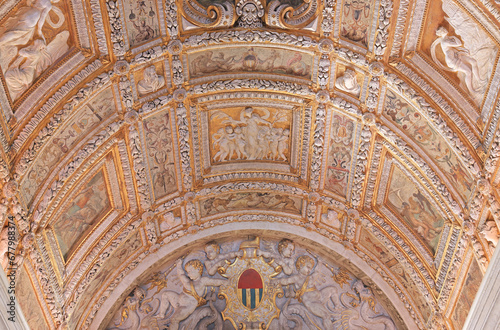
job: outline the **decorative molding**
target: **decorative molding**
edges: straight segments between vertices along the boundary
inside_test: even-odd
[[[354,208],[358,208],[361,203],[361,195],[363,191],[363,182],[365,181],[367,169],[368,161],[369,160],[368,155],[370,147],[370,142],[372,137],[372,133],[369,126],[363,126],[361,133],[361,142],[359,146],[359,150],[356,158],[356,162],[354,173],[352,190],[351,197],[351,201],[350,201]]]
[[[219,91],[230,90],[249,89],[253,89],[288,92],[296,95],[309,96],[316,95],[307,85],[305,85],[294,83],[275,81],[256,79],[249,80],[245,79],[235,79],[233,80],[221,80],[194,86],[194,87],[187,92],[193,94],[202,94]]]
[[[324,104],[319,104],[316,109],[315,118],[313,138],[312,151],[310,166],[310,173],[309,185],[312,190],[315,191],[319,189],[320,180],[320,176],[322,161],[322,157],[324,149],[325,143],[324,139],[326,127],[326,108]]]
[[[181,163],[182,181],[183,187],[186,192],[192,189],[193,180],[192,179],[191,156],[191,150],[189,142],[190,140],[189,124],[187,116],[187,111],[182,101],[178,103],[176,109],[176,115],[177,129],[179,145],[179,151]]]
[[[103,20],[100,3],[98,0],[90,0],[90,8],[92,13],[93,25],[95,30],[95,34],[97,42],[101,55],[108,55],[109,53],[107,45],[106,36],[104,28]],[[82,16],[81,20],[83,21],[86,19]]]
[[[319,43],[310,37],[306,36],[301,36],[285,33],[281,33],[270,31],[234,30],[227,31],[213,32],[188,37],[183,44],[186,47],[204,47],[211,45],[226,43],[231,43],[233,44],[238,42],[245,43],[256,43],[269,42],[273,44],[290,45],[305,48],[317,47]]]
[[[459,157],[473,175],[477,176],[480,168],[472,156],[469,150],[464,144],[456,133],[449,127],[447,123],[438,112],[434,109],[413,89],[394,74],[388,74],[386,77],[388,83],[397,89],[398,93],[406,97],[416,105],[422,115],[429,120],[440,134],[448,140]],[[477,137],[472,133],[468,127],[462,120],[443,99],[430,88],[419,76],[402,64],[398,64],[397,69],[404,73],[410,79],[418,84],[421,83],[421,87],[441,108],[448,115],[467,138],[474,148],[478,148],[481,144]]]
[[[120,10],[118,7],[118,1],[110,0],[106,0],[106,4],[108,13],[109,20],[109,24],[111,32],[110,36],[113,48],[113,51],[116,56],[123,56],[127,52],[128,46],[125,41],[124,33],[124,29],[122,25],[122,21],[120,15]]]
[[[380,3],[378,19],[378,25],[376,33],[376,37],[373,51],[377,58],[381,58],[384,54],[387,47],[387,43],[389,35],[389,31],[390,23],[391,18],[393,9],[393,2],[390,0],[380,0]]]
[[[46,139],[53,135],[54,130],[61,125],[68,116],[73,113],[73,110],[77,108],[79,104],[86,100],[89,96],[104,88],[108,83],[114,72],[107,72],[99,75],[79,90],[66,102],[61,110],[54,115],[46,126],[39,133],[30,146],[30,150],[26,151],[21,159],[30,160],[34,159],[34,155],[32,150],[38,150]],[[14,150],[18,152],[29,137],[31,137],[33,132],[46,116],[65,97],[73,90],[73,88],[86,78],[102,67],[102,63],[98,59],[86,67],[77,74],[63,86],[54,93],[49,99],[37,112],[24,127],[12,144]]]
[[[400,52],[402,48],[403,44],[404,30],[407,22],[410,0],[400,0],[397,19],[396,24],[394,35],[394,39],[391,46],[390,57],[400,57]]]

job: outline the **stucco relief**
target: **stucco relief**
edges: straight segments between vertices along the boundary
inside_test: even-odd
[[[445,15],[441,25],[437,26],[434,31],[435,37],[429,48],[430,55],[437,67],[453,79],[457,77],[459,86],[463,91],[467,92],[477,105],[481,104],[485,95],[488,84],[492,74],[494,60],[498,52],[498,48],[488,35],[474,19],[467,14],[461,7],[452,0],[444,0],[442,3],[442,10]],[[453,33],[449,28],[453,28]]]
[[[151,65],[144,69],[142,73],[142,79],[139,80],[137,84],[137,89],[139,96],[144,96],[151,93],[155,92],[165,86],[165,77],[163,76],[163,72],[157,72],[157,69],[155,65]]]
[[[30,87],[35,80],[56,61],[68,51],[69,47],[68,39],[70,35],[63,25],[66,20],[63,10],[60,5],[56,5],[57,1],[45,0],[26,1],[26,3],[17,12],[2,23],[0,29],[0,65],[7,86],[10,93],[11,99],[15,100]]]
[[[217,163],[234,160],[256,160],[289,161],[290,153],[290,132],[292,119],[290,111],[260,108],[247,107],[243,109],[230,111],[216,110],[210,112],[210,128],[212,132],[211,138],[212,148],[211,154],[213,163]]]
[[[211,76],[225,74],[237,74],[245,73],[258,74],[259,78],[264,74],[268,74],[288,76],[303,80],[312,80],[313,66],[313,56],[309,53],[294,51],[286,49],[272,48],[257,45],[253,47],[236,47],[214,48],[188,54],[187,59],[189,66],[189,75],[190,79],[205,78]]]
[[[250,240],[237,240],[207,243],[203,250],[194,250],[176,261],[171,262],[134,289],[125,300],[108,325],[108,329],[136,329],[140,327],[167,327],[171,329],[194,329],[198,327],[212,327],[216,329],[260,328],[273,329],[338,329],[361,327],[372,329],[395,329],[395,324],[369,288],[352,274],[288,239],[261,241],[258,237]]]
[[[357,97],[359,96],[361,88],[359,82],[358,84],[357,76],[355,71],[351,69],[346,69],[341,76],[337,77],[336,81],[335,82],[335,87],[339,89],[340,90],[353,95]]]
[[[85,309],[92,300],[96,298],[97,294],[105,282],[106,283],[111,279],[113,274],[122,267],[127,260],[129,258],[140,250],[143,244],[140,231],[136,231],[111,254],[110,258],[110,262],[97,269],[95,274],[91,277],[90,282],[84,292],[92,293],[78,298],[76,305],[72,311],[71,317],[69,325],[71,329],[76,329],[80,317]]]
[[[237,210],[247,210],[248,213],[256,210],[260,210],[291,213],[298,215],[302,215],[302,199],[298,197],[282,194],[278,194],[266,192],[246,192],[242,193],[228,194],[215,197],[211,197],[200,201],[200,211],[202,217]]]
[[[418,309],[422,315],[424,323],[428,321],[432,310],[422,293],[403,266],[385,246],[384,244],[379,241],[376,237],[363,228],[359,237],[359,242],[367,251],[371,255],[375,255],[379,262],[385,265],[406,290]]]

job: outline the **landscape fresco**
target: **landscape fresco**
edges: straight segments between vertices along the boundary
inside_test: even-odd
[[[386,96],[385,107],[385,114],[395,125],[416,142],[441,169],[464,200],[468,200],[474,186],[473,180],[450,147],[446,142],[443,137],[436,132],[434,128],[429,125],[428,121],[424,118],[411,106],[407,103],[399,96],[388,89]]]
[[[171,122],[168,110],[155,115],[144,120],[143,124],[147,151],[147,157],[151,175],[153,189],[155,201],[177,190],[177,184],[174,159]]]
[[[200,78],[209,75],[215,75],[242,72],[253,72],[257,73],[289,75],[299,78],[310,80],[312,79],[312,72],[313,58],[311,54],[296,51],[266,47],[254,46],[256,47],[231,47],[216,49],[206,50],[199,52],[188,54],[189,72],[190,79]]]
[[[426,323],[431,313],[431,308],[411,278],[406,272],[403,267],[387,249],[385,246],[370,233],[363,229],[361,232],[359,240],[360,244],[373,254],[390,269],[393,274],[399,279],[400,283],[404,286],[422,314]]]
[[[341,36],[367,47],[368,44],[368,40],[371,28],[374,6],[375,2],[371,0],[344,0],[342,5],[341,24]]]
[[[88,183],[84,185],[77,195],[73,198],[71,203],[52,225],[62,254],[66,261],[68,258],[68,254],[80,239],[104,214],[104,212],[109,210],[111,206],[110,199],[107,192],[103,170],[100,170]]]
[[[33,165],[21,183],[21,192],[25,201],[30,205],[37,188],[41,185],[52,170],[54,165],[58,162],[84,137],[92,130],[115,111],[113,94],[111,89],[107,89],[87,103],[78,113],[77,116],[73,118],[61,129],[56,132],[53,138],[47,141],[44,148],[40,151]]]
[[[348,118],[339,114],[335,113],[332,120],[329,138],[327,161],[327,166],[325,182],[324,188],[345,197],[347,193],[347,187],[354,149],[355,129],[355,122]]]
[[[222,195],[217,197],[213,197],[200,201],[201,216],[208,216],[222,212],[239,210],[256,209],[292,213],[300,215],[302,211],[302,199],[282,194],[278,194],[255,192],[248,192],[246,193],[238,193]]]
[[[415,236],[425,243],[433,255],[436,251],[444,224],[444,220],[423,191],[416,187],[415,185],[398,167],[394,166],[391,180],[389,186],[387,201],[398,217],[414,232]]]

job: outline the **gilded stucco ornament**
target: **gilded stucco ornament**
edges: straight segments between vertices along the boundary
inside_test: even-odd
[[[156,275],[137,286],[122,304],[109,324],[109,329],[129,329],[147,325],[177,329],[187,327],[212,326],[216,329],[222,329],[224,320],[231,321],[224,328],[232,329],[275,328],[285,329],[292,326],[296,328],[333,329],[334,324],[341,322],[351,327],[368,327],[372,329],[395,329],[395,324],[382,307],[371,289],[344,269],[332,264],[289,239],[264,240],[257,237],[250,240],[233,239],[220,242],[207,242],[202,249],[195,249],[174,262],[170,263]]]
[[[264,14],[264,7],[260,0],[239,0],[236,5],[236,13],[239,17],[236,23],[238,27],[251,28],[257,28],[263,26],[262,21]]]
[[[127,74],[130,68],[130,64],[126,61],[124,60],[120,60],[116,62],[115,63],[114,67],[114,71],[117,75],[121,76]]]
[[[170,54],[175,55],[180,55],[182,51],[183,47],[183,45],[181,41],[179,40],[173,40],[169,42],[167,46],[167,50]]]
[[[124,118],[125,122],[129,125],[132,125],[136,123],[139,119],[139,115],[136,110],[131,110],[126,112]]]
[[[302,29],[315,31],[316,29],[314,25],[317,23],[320,5],[318,0],[305,1],[295,8],[278,0],[268,2],[270,3],[267,5],[266,23],[269,27],[273,27],[295,29],[302,28]]]

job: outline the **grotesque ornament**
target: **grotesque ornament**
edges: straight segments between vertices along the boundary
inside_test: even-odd
[[[239,27],[250,28],[263,27],[262,20],[261,20],[264,15],[264,8],[262,4],[259,0],[240,0],[236,6],[236,12],[239,17],[237,24]]]

